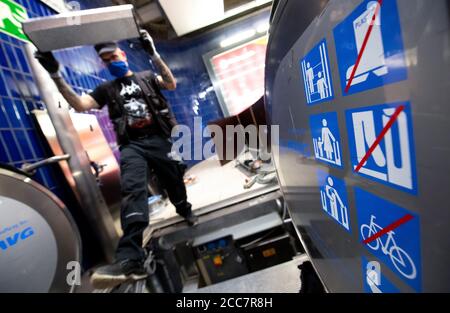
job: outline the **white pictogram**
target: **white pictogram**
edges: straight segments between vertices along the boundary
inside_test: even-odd
[[[385,235],[380,237],[366,244],[372,250],[376,251],[380,249],[385,255],[389,256],[392,263],[398,271],[401,274],[408,279],[415,279],[417,275],[416,267],[413,261],[409,255],[401,248],[397,245],[394,238],[396,232],[390,231]],[[370,225],[362,224],[360,229],[363,240],[365,240],[376,234],[383,229],[383,228],[375,223],[376,216],[372,215],[371,214]],[[387,234],[387,239],[383,242],[382,238],[384,238]]]

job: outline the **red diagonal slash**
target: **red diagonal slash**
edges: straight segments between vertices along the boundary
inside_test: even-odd
[[[378,5],[375,11],[373,16],[366,35],[365,36],[361,49],[357,58],[357,60],[353,69],[349,80],[344,93],[348,93],[349,90],[357,70],[359,66],[361,60],[364,53],[374,25],[376,21],[376,18],[378,14],[382,4],[383,0],[378,0]]]
[[[371,236],[363,241],[364,244],[367,244],[386,234],[391,231],[395,229],[414,218],[411,214],[406,214],[405,216],[391,224],[375,234]]]
[[[363,158],[355,169],[355,172],[359,172],[359,171],[368,159],[379,144],[389,130],[393,125],[402,111],[406,108],[404,107],[406,106],[402,105],[398,107],[397,108],[392,116],[382,131],[376,139]]]

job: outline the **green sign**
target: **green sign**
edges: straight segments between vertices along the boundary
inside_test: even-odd
[[[0,31],[3,32],[20,40],[29,41],[28,37],[23,33],[22,24],[28,17],[27,13],[25,8],[19,4],[9,0],[0,0]]]

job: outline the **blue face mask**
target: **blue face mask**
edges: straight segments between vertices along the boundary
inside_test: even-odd
[[[124,77],[129,70],[128,64],[124,61],[113,61],[115,62],[111,62],[108,66],[108,69],[112,75],[118,78]]]

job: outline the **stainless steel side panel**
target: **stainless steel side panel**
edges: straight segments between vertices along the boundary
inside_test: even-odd
[[[92,226],[102,245],[104,254],[108,260],[113,260],[116,246],[118,239],[118,235],[114,226],[114,222],[110,213],[106,202],[99,188],[91,169],[90,160],[83,146],[70,117],[67,103],[59,92],[56,86],[46,71],[33,56],[36,49],[32,44],[27,44],[26,49],[27,57],[40,93],[56,132],[56,136],[64,154],[69,154],[70,158],[68,164],[75,184],[76,192],[82,208],[85,212],[87,218]]]
[[[450,261],[450,206],[448,198],[450,187],[450,87],[450,13],[449,2],[444,0],[384,0],[382,5],[396,6],[397,10],[383,16],[390,22],[398,14],[400,36],[394,26],[382,35],[385,50],[389,51],[390,40],[401,40],[403,57],[396,58],[396,54],[385,54],[390,69],[403,68],[407,76],[394,82],[383,81],[383,85],[346,95],[342,87],[340,44],[357,36],[350,31],[347,36],[336,36],[336,28],[350,18],[357,21],[352,15],[360,5],[369,5],[369,1],[353,0],[306,1],[281,1],[272,26],[267,58],[266,101],[272,123],[280,125],[280,153],[275,159],[281,186],[292,215],[315,267],[326,287],[332,292],[368,292],[367,280],[371,273],[367,268],[368,262],[377,262],[380,267],[376,269],[384,283],[379,286],[390,292],[450,292],[450,271],[448,265]],[[400,188],[354,172],[353,121],[355,110],[392,103],[408,104],[409,110],[408,131],[415,188]],[[327,46],[330,73],[335,97],[316,104],[308,105],[305,93],[305,80],[300,63],[325,38]],[[336,115],[341,145],[342,166],[334,166],[316,159],[312,136],[311,117],[331,112]],[[349,230],[345,228],[323,209],[320,190],[323,185],[318,176],[319,171],[344,183],[347,196]],[[412,215],[413,219],[395,228],[394,233],[386,234],[371,243],[372,248],[363,242],[361,235],[367,222],[366,215],[373,209],[393,222],[398,220],[398,207]],[[403,275],[395,266],[401,267],[401,262],[410,267]],[[395,150],[403,145],[398,141],[391,145]],[[398,119],[391,130],[398,133]],[[282,46],[294,36],[288,48]],[[401,167],[403,163],[397,159],[396,166]],[[386,242],[391,234],[395,241]],[[299,27],[284,27],[297,23]],[[360,197],[360,193],[374,197]],[[399,176],[406,181],[411,177]],[[387,247],[381,250],[381,243]],[[413,262],[415,271],[410,269]],[[381,150],[385,149],[383,140]],[[290,19],[290,24],[283,19]],[[380,225],[386,227],[389,223]]]

